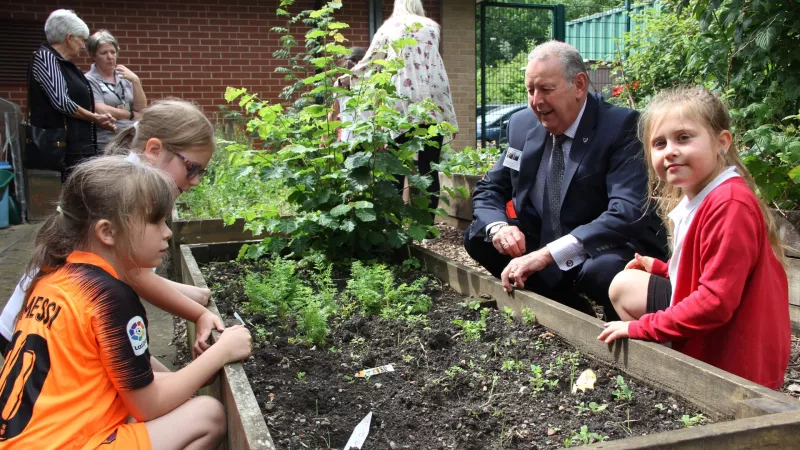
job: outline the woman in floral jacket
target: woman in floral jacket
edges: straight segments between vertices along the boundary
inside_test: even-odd
[[[440,28],[437,23],[426,17],[420,0],[395,0],[393,13],[377,31],[364,58],[352,69],[356,76],[361,76],[366,71],[373,60],[383,59],[391,61],[403,57],[405,65],[393,78],[399,96],[405,98],[394,106],[397,110],[407,115],[409,106],[430,98],[437,107],[429,112],[434,120],[432,125],[445,121],[458,128],[450,91],[449,82],[442,58],[439,52]],[[431,162],[439,163],[442,142],[441,136],[433,141],[438,145],[426,145],[418,156],[418,174],[431,174],[433,182],[428,189],[431,201],[430,207],[435,209],[438,205],[439,180],[437,171],[431,171]],[[410,37],[415,40],[417,44],[404,46],[398,54],[391,46],[391,42]],[[398,133],[394,140],[399,144],[409,139],[404,133]]]

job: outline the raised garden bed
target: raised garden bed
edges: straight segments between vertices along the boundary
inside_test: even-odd
[[[797,401],[689,358],[658,345],[635,341],[623,342],[610,348],[594,340],[600,329],[600,321],[577,313],[547,299],[522,291],[508,297],[496,281],[420,249],[412,249],[429,271],[465,295],[493,294],[500,308],[512,307],[519,318],[523,307],[528,307],[541,323],[580,351],[579,371],[591,366],[598,375],[597,390],[575,396],[562,393],[568,377],[562,370],[556,397],[546,390],[534,399],[523,389],[529,385],[531,362],[546,367],[564,355],[565,347],[543,329],[506,324],[500,312],[487,316],[487,330],[493,330],[492,342],[462,343],[450,320],[476,314],[456,304],[454,292],[439,288],[444,296],[431,314],[430,330],[418,329],[407,330],[372,319],[349,318],[331,336],[331,343],[339,342],[338,353],[323,347],[304,355],[284,338],[273,338],[256,359],[267,366],[254,373],[256,396],[240,377],[232,388],[227,372],[240,375],[241,365],[229,366],[218,390],[229,393],[225,398],[229,421],[247,417],[246,423],[228,425],[237,444],[228,448],[267,448],[249,441],[249,435],[269,436],[259,408],[264,408],[268,420],[275,421],[276,448],[312,448],[341,447],[354,426],[369,409],[375,412],[368,448],[430,448],[493,448],[506,436],[505,448],[557,448],[585,423],[589,431],[618,438],[628,434],[624,427],[605,424],[622,422],[633,430],[647,421],[655,423],[652,432],[681,426],[675,414],[692,416],[698,409],[715,419],[732,417],[738,420],[603,443],[602,448],[697,448],[711,446],[730,448],[787,448],[795,442],[792,432],[800,423]],[[610,394],[617,387],[613,377],[619,369],[633,390],[634,400],[643,404],[631,407],[631,423],[627,418],[627,402],[616,402]],[[395,364],[395,372],[372,378],[369,383],[344,379],[346,373],[387,363]],[[228,260],[237,253],[236,245],[195,247],[197,258]],[[182,248],[185,282],[205,283],[190,249]],[[582,400],[586,409],[591,401],[609,406],[595,414],[576,408]],[[523,361],[524,371],[502,370],[505,361]],[[350,349],[360,335],[370,351]],[[561,430],[552,422],[565,417],[569,420]],[[654,394],[647,384],[666,390],[669,394]],[[487,382],[470,374],[483,371],[489,377]],[[546,350],[536,349],[537,341],[545,341]],[[280,422],[274,416],[281,412],[288,421]],[[333,374],[326,383],[321,380],[323,374]],[[500,377],[492,384],[491,371]],[[413,421],[417,428],[402,428]],[[230,290],[236,283],[223,281]],[[665,405],[665,411],[659,411],[655,404]],[[602,362],[614,367],[602,370]],[[351,358],[351,350],[362,358]]]

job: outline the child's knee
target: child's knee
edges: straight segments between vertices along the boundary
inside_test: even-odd
[[[628,291],[633,280],[632,270],[623,270],[615,276],[609,286],[609,297],[612,303],[615,307],[621,304],[626,296],[626,292]]]
[[[198,421],[203,421],[209,432],[220,436],[224,436],[227,430],[226,417],[224,406],[219,401],[212,397],[208,396],[199,396],[192,399],[192,409],[198,412],[202,417],[197,417]]]

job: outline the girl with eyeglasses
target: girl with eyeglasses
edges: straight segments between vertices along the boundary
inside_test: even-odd
[[[175,183],[179,190],[179,195],[198,185],[215,148],[214,126],[194,104],[178,99],[167,99],[155,102],[143,110],[141,119],[136,125],[121,132],[108,144],[105,151],[107,155],[127,155],[128,161],[145,162],[165,172]],[[224,326],[220,319],[205,308],[210,298],[210,290],[174,282],[161,277],[150,271],[139,271],[125,278],[140,296],[152,304],[172,314],[193,322],[197,325],[193,352],[196,357],[208,348],[207,340],[213,327],[222,332]],[[25,293],[30,281],[30,276],[23,276],[0,316],[0,350],[4,350],[14,330],[14,320],[22,307]],[[154,366],[164,371],[166,368],[154,361]]]

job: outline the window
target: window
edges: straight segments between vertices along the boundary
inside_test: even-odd
[[[0,84],[27,84],[27,69],[32,54],[46,39],[44,32],[44,23],[36,21],[26,21],[6,19],[0,19],[0,27],[3,31],[0,35]]]

